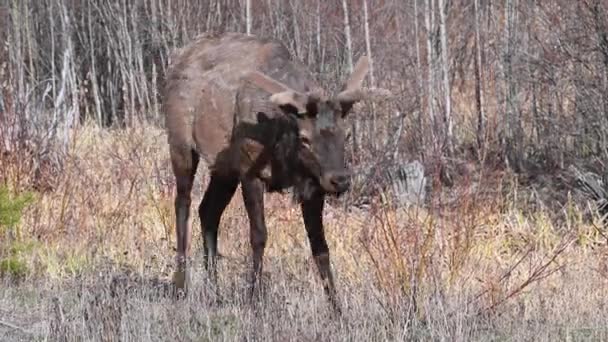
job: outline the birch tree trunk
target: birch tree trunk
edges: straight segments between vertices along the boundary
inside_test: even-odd
[[[599,123],[601,135],[599,150],[603,151],[604,158],[608,155],[608,71],[608,30],[605,23],[606,21],[602,12],[602,1],[598,0],[594,0],[586,5],[591,12],[593,20],[594,28],[597,41],[597,47],[600,53],[601,60],[600,85],[603,93],[601,97],[602,109],[604,115],[600,117]]]
[[[351,34],[351,30],[349,18],[349,14],[348,9],[347,0],[342,0],[342,4],[344,17],[344,31],[346,42],[346,54],[347,60],[348,72],[352,72],[353,68],[352,44]]]
[[[505,0],[505,11],[504,16],[505,20],[503,56],[503,69],[505,105],[504,111],[503,122],[502,142],[505,154],[505,163],[509,166],[510,143],[511,145],[510,136],[512,135],[510,131],[509,92],[509,83],[510,72],[509,68],[510,50],[510,22],[511,24],[510,14],[511,0]]]
[[[318,72],[322,72],[323,70],[323,54],[321,46],[321,1],[323,0],[317,0],[316,17],[316,46],[318,66]]]
[[[438,0],[438,5],[440,16],[440,20],[439,24],[441,39],[441,47],[442,69],[443,83],[445,102],[445,108],[443,122],[444,120],[445,130],[444,137],[448,155],[452,155],[453,149],[453,128],[451,108],[451,95],[449,77],[448,43],[448,38],[446,30],[446,13],[447,9],[443,0]]]
[[[419,40],[419,34],[418,11],[418,5],[417,7],[418,0],[413,0],[414,4],[414,35],[415,45],[416,61],[416,65],[418,70],[416,73],[416,79],[419,90],[422,90],[420,86],[422,82],[421,83],[420,75],[422,68],[421,60],[421,56]]]
[[[91,67],[91,75],[90,80],[92,88],[95,107],[95,116],[99,125],[101,126],[104,124],[103,117],[100,93],[97,77],[96,78],[97,72],[96,59],[94,53],[94,49],[90,49],[89,55],[90,59]],[[89,3],[87,4],[88,16],[87,20],[88,26],[88,34],[92,47],[95,43],[92,25],[93,18],[91,4]],[[55,26],[52,22],[51,27]],[[153,14],[153,21],[155,17]],[[55,55],[53,52],[53,58]],[[53,64],[54,67],[54,61]]]
[[[422,129],[423,125],[423,113],[421,101],[421,95],[424,91],[421,76],[422,72],[421,55],[419,34],[418,11],[418,0],[413,0],[414,6],[414,36],[416,59],[416,65],[417,69],[415,74],[416,80],[416,103],[419,104],[419,107],[416,119],[417,119],[418,126]],[[424,152],[425,146],[424,132],[421,133],[419,140],[421,144],[420,148]],[[402,44],[404,42],[399,42]]]
[[[246,33],[247,35],[251,35],[252,23],[251,2],[251,0],[246,0]]]
[[[369,59],[369,72],[370,86],[375,88],[375,83],[373,61],[371,49],[371,43],[369,25],[369,18],[367,0],[363,0],[364,20],[365,39],[366,45],[366,49],[367,55]]]
[[[371,49],[371,42],[369,28],[369,18],[368,11],[367,0],[363,0],[364,21],[364,25],[366,48],[366,52],[369,59],[369,72],[370,86],[375,88],[375,83],[373,63],[373,59]],[[371,138],[372,149],[375,150],[375,143],[377,139],[373,138],[377,136],[377,121],[376,114],[375,105],[372,101],[372,116],[369,135]]]
[[[435,116],[433,108],[434,96],[434,70],[433,47],[433,40],[432,13],[432,4],[433,0],[426,0],[425,7],[425,20],[427,35],[427,62],[428,66],[427,93],[427,108],[429,117],[431,132],[431,136],[434,144],[436,135],[435,128],[436,125],[435,120]]]
[[[519,117],[518,113],[519,109],[517,102],[515,91],[515,82],[513,78],[513,71],[514,39],[516,18],[514,8],[518,0],[505,0],[505,17],[506,21],[505,30],[504,74],[505,82],[505,118],[504,122],[506,127],[505,138],[505,150],[506,164],[516,172],[521,171],[521,160],[522,156],[520,150],[522,141],[521,132]]]
[[[302,59],[301,41],[301,37],[298,19],[299,8],[297,7],[298,1],[290,1],[291,12],[292,16],[292,22],[294,49],[296,56]]]
[[[481,59],[481,49],[482,51],[479,24],[480,15],[479,0],[474,0],[474,19],[475,41],[475,61],[474,65],[475,69],[475,77],[476,83],[475,88],[475,92],[477,115],[477,145],[479,150],[482,151],[485,138],[485,121],[483,85],[483,75]]]
[[[351,37],[351,33],[349,17],[348,9],[347,0],[342,0],[342,4],[344,17],[344,31],[346,42],[346,49],[347,67],[348,73],[351,73],[353,69],[352,42]],[[352,120],[352,128],[353,148],[353,152],[355,155],[358,154],[359,148],[359,125],[358,118],[356,115]]]

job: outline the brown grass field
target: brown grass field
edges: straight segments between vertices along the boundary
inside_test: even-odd
[[[286,195],[268,195],[266,200],[269,241],[265,256],[264,298],[254,307],[247,303],[245,285],[250,255],[248,223],[239,191],[224,215],[220,230],[220,269],[221,303],[216,302],[206,284],[200,253],[200,226],[194,205],[198,205],[207,180],[204,166],[200,167],[193,196],[193,264],[191,293],[187,299],[178,302],[162,294],[174,268],[174,242],[173,181],[164,131],[151,126],[112,131],[85,125],[75,131],[62,173],[48,176],[52,191],[36,192],[13,236],[0,244],[0,256],[13,258],[17,265],[0,280],[0,341],[338,341],[403,341],[407,340],[502,341],[608,340],[608,251],[605,238],[593,220],[583,219],[585,209],[569,203],[556,213],[542,206],[526,211],[530,193],[516,186],[508,174],[475,174],[459,187],[433,192],[433,202],[426,208],[393,209],[389,204],[374,204],[368,209],[348,208],[336,201],[326,209],[326,229],[344,313],[340,318],[332,317],[314,266],[297,205]],[[16,190],[29,182],[16,164],[3,165],[9,186]]]

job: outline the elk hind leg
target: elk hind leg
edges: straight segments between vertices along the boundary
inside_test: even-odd
[[[191,234],[191,228],[189,223],[190,217],[191,191],[199,160],[199,155],[193,150],[189,148],[178,148],[171,146],[171,158],[172,166],[176,181],[177,193],[175,199],[176,231],[177,249],[177,255],[176,259],[177,267],[173,278],[176,289],[187,293],[188,279],[188,269],[187,260],[190,248]]]

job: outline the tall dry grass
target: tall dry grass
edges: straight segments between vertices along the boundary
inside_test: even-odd
[[[330,206],[325,213],[326,228],[344,311],[342,318],[332,317],[316,273],[298,209],[287,195],[267,195],[269,239],[265,260],[265,296],[255,308],[247,304],[245,281],[249,266],[248,222],[239,192],[226,211],[220,230],[220,278],[222,303],[217,303],[208,288],[198,251],[201,244],[199,222],[194,218],[193,289],[187,300],[176,302],[164,295],[173,267],[174,247],[173,184],[164,132],[146,124],[126,130],[105,131],[94,125],[86,125],[71,132],[74,137],[61,174],[55,175],[53,191],[35,192],[35,202],[28,207],[19,226],[20,234],[2,242],[4,256],[9,246],[24,246],[17,256],[26,266],[26,275],[18,279],[3,278],[0,290],[0,340],[118,340],[358,340],[506,340],[606,339],[608,261],[604,238],[592,224],[583,222],[577,207],[564,208],[562,224],[550,218],[544,209],[526,214],[515,205],[525,194],[500,189],[507,175],[493,174],[472,176],[470,183],[451,191],[437,192],[428,208],[394,208],[391,203],[377,202],[368,210]],[[200,200],[207,177],[202,166],[193,202]],[[7,184],[18,183],[10,171]]]

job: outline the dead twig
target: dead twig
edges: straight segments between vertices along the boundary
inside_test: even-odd
[[[30,335],[31,333],[23,328],[8,322],[0,320],[0,326],[4,326],[10,329],[19,331],[20,332],[27,335]]]
[[[478,316],[486,312],[493,311],[499,306],[521,293],[526,288],[533,283],[538,282],[548,277],[558,271],[564,268],[564,264],[551,269],[548,268],[556,261],[557,257],[561,255],[576,239],[572,237],[559,247],[547,261],[541,265],[535,268],[530,276],[518,286],[509,292],[506,296],[484,309],[478,311],[477,316]],[[510,274],[514,268],[509,271]]]

